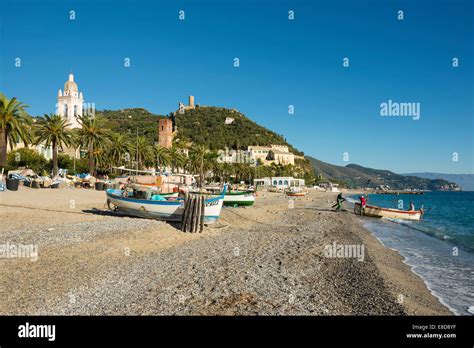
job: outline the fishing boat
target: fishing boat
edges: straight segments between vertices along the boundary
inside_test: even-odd
[[[286,195],[290,197],[301,197],[306,196],[307,192],[308,191],[305,191],[300,188],[296,189],[297,188],[293,188],[287,191],[286,190]]]
[[[380,207],[376,206],[366,205],[364,211],[364,215],[367,216],[381,218],[385,218],[400,219],[417,221],[421,220],[421,218],[424,212],[423,209],[415,210],[402,210],[387,208]],[[354,206],[354,212],[359,215],[361,215],[362,211],[360,202],[356,202]]]
[[[184,211],[185,203],[182,198],[173,199],[167,198],[161,195],[154,195],[149,199],[145,199],[135,198],[128,193],[120,190],[110,189],[106,191],[107,201],[107,205],[110,210],[127,215],[135,216],[145,218],[149,218],[167,221],[181,221]],[[204,217],[204,224],[210,224],[215,223],[219,218],[223,202],[225,187],[224,191],[218,196],[211,197],[205,200]]]
[[[254,192],[252,191],[232,191],[230,192],[226,192],[224,198],[223,204],[227,206],[250,206],[254,204],[255,200],[256,197]]]

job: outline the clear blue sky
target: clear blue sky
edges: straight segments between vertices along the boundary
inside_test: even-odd
[[[474,173],[473,125],[474,111],[474,6],[472,0],[426,1],[348,1],[249,1],[179,1],[88,1],[40,1],[2,0],[1,18],[0,90],[8,96],[16,96],[30,106],[30,114],[37,115],[53,112],[58,89],[62,88],[71,70],[87,102],[95,102],[97,109],[141,107],[162,115],[176,110],[178,101],[186,101],[188,94],[194,95],[197,103],[236,108],[255,121],[285,136],[288,141],[307,154],[331,163],[343,165],[351,163],[403,173],[425,171],[452,173]],[[390,100],[421,103],[421,119],[380,117],[380,103]],[[458,57],[460,66],[456,69],[451,66],[451,57]],[[350,68],[342,68],[343,57],[350,57]],[[131,58],[131,68],[125,68],[122,63],[125,57]],[[397,21],[398,9],[404,10],[405,20]],[[240,57],[240,68],[233,68],[233,57]],[[295,20],[288,21],[288,10],[295,10]],[[185,21],[178,21],[178,12],[185,10]],[[69,10],[76,11],[76,21],[69,20]],[[22,59],[21,69],[14,66],[16,56]],[[295,115],[288,115],[289,104],[295,105]],[[452,161],[452,152],[459,153],[459,162]],[[349,153],[349,162],[343,162],[343,152]]]

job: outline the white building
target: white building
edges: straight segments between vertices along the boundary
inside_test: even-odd
[[[84,103],[82,92],[79,92],[78,87],[74,80],[74,75],[69,73],[69,77],[64,86],[64,92],[59,89],[57,99],[57,114],[65,118],[70,125],[70,128],[81,128],[78,118],[83,115],[83,101]]]
[[[304,187],[305,185],[305,181],[306,180],[297,178],[289,177],[266,177],[258,179],[254,179],[254,184],[257,186],[273,186],[280,189],[285,189],[291,187]]]
[[[254,163],[248,152],[244,150],[232,150],[234,149],[228,150],[227,148],[224,150],[219,150],[218,153],[219,156],[217,160],[220,163],[248,163],[252,164]]]
[[[271,186],[271,178],[269,177],[263,177],[265,178],[255,179],[253,181],[255,186],[261,186],[266,187]]]
[[[295,160],[294,162],[295,157],[293,153],[289,152],[288,147],[284,145],[271,145],[269,146],[248,146],[248,152],[251,158],[256,162],[259,160],[264,165],[269,165],[272,163],[286,165],[290,164],[295,165]]]

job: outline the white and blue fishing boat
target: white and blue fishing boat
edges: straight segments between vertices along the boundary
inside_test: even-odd
[[[154,195],[149,199],[134,198],[130,194],[120,190],[110,189],[106,190],[107,200],[107,204],[110,210],[127,215],[145,218],[149,218],[167,221],[181,221],[184,211],[185,203],[182,198],[169,198],[159,195]],[[219,196],[215,196],[205,199],[204,218],[204,224],[210,224],[215,223],[219,218],[224,198],[225,187]]]

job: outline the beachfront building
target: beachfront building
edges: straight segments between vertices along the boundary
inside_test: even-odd
[[[272,185],[278,188],[283,188],[283,189],[291,187],[303,187],[305,184],[305,180],[291,177],[271,177]]]
[[[317,186],[318,186],[323,189],[324,189],[329,192],[340,192],[339,189],[339,184],[333,183],[329,181],[322,181],[317,184]]]
[[[84,101],[82,92],[79,92],[78,86],[74,80],[74,75],[71,73],[68,78],[64,85],[64,91],[59,89],[57,97],[57,114],[66,119],[68,124],[70,128],[81,128],[78,118],[82,116],[83,112],[83,105]]]
[[[279,189],[284,189],[294,187],[305,187],[305,181],[306,180],[292,177],[265,177],[258,179],[254,179],[254,184],[257,186],[261,186],[266,187],[271,186],[275,187]]]
[[[271,186],[271,178],[269,177],[263,177],[265,178],[254,179],[253,181],[255,186],[266,187]]]

